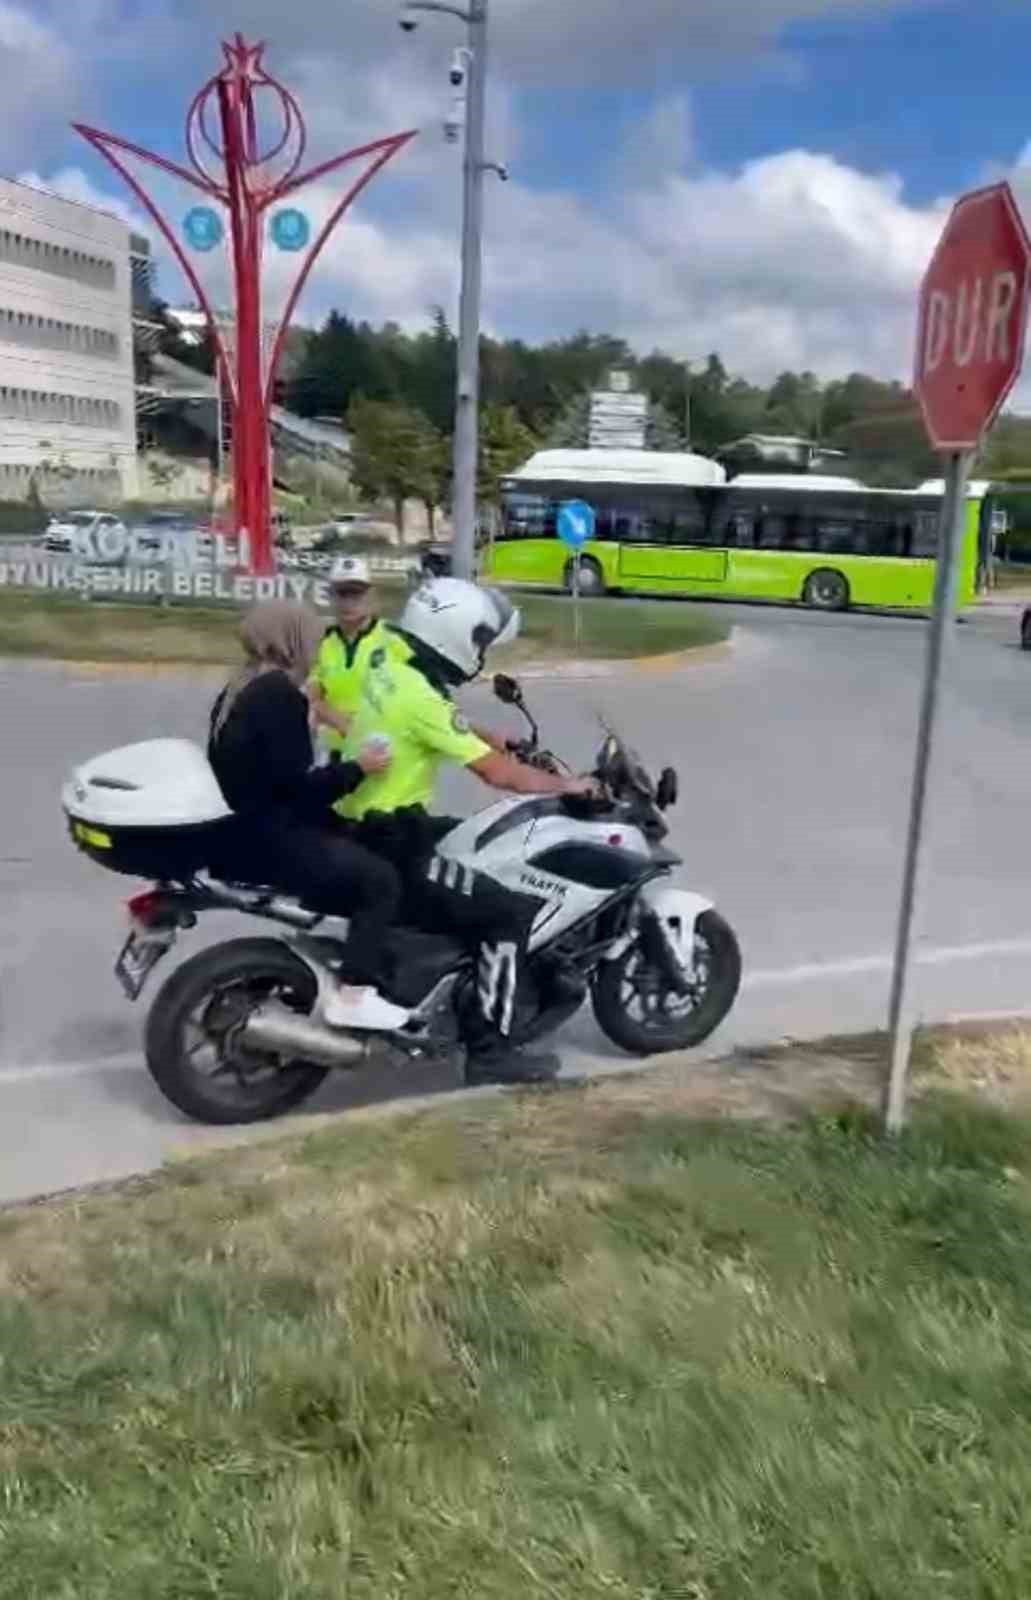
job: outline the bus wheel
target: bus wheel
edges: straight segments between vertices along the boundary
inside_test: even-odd
[[[812,573],[807,579],[803,592],[803,601],[812,608],[827,611],[841,611],[847,609],[850,599],[850,593],[847,581],[838,571],[823,569]]]
[[[587,599],[601,598],[606,592],[605,578],[600,567],[592,559],[583,559],[580,564],[579,583],[580,596]],[[572,595],[574,586],[574,564],[570,561],[565,569],[564,580],[566,591]]]

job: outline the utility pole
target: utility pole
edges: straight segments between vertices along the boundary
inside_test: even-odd
[[[698,357],[691,357],[683,360],[682,364],[684,369],[684,409],[685,449],[690,451],[692,447],[693,421],[693,365],[704,358]]]
[[[411,0],[403,9],[400,25],[405,32],[415,31],[418,13],[440,13],[455,16],[467,27],[468,48],[456,56],[451,75],[452,87],[460,90],[467,74],[465,117],[461,281],[454,430],[453,477],[454,527],[452,569],[455,576],[469,580],[475,576],[479,442],[480,338],[482,293],[483,189],[485,172],[492,169],[504,182],[508,176],[505,167],[485,161],[485,120],[488,59],[488,0],[472,0],[468,8],[438,0]],[[466,58],[464,73],[458,56]],[[452,137],[453,122],[445,130]]]

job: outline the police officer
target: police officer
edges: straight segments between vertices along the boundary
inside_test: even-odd
[[[369,565],[361,556],[342,556],[335,561],[329,577],[336,619],[323,638],[307,688],[315,720],[320,726],[320,744],[335,758],[342,753],[345,737],[359,701],[362,683],[372,655],[380,650],[407,656],[408,650],[401,637],[376,615]]]
[[[373,651],[345,745],[345,755],[379,739],[390,753],[390,764],[337,804],[336,810],[355,825],[353,839],[396,865],[406,886],[401,919],[434,932],[449,933],[479,946],[479,1025],[469,1045],[468,1077],[471,1082],[535,1082],[555,1076],[560,1065],[554,1055],[530,1056],[512,1046],[510,1036],[522,959],[540,902],[509,890],[480,873],[444,873],[434,845],[455,823],[429,816],[438,768],[448,762],[468,769],[493,788],[526,795],[584,794],[593,788],[590,780],[564,778],[526,766],[508,753],[503,739],[474,730],[452,701],[452,689],[479,676],[491,646],[513,640],[520,618],[502,592],[447,577],[424,584],[409,599],[396,627],[408,650],[406,658],[384,647]]]

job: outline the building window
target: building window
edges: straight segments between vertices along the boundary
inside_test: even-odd
[[[120,351],[120,340],[115,333],[91,325],[75,324],[37,316],[0,307],[0,338],[42,349],[54,349],[80,351],[105,360],[117,359]]]
[[[59,393],[0,387],[0,416],[36,421],[59,422],[78,427],[110,430],[121,426],[122,406],[117,402]]]
[[[0,230],[0,260],[16,265],[27,266],[92,287],[112,290],[116,284],[116,271],[114,262],[108,258],[47,243],[7,230]]]

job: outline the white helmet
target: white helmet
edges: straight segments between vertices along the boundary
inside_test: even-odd
[[[520,614],[501,591],[454,578],[440,578],[425,582],[411,595],[397,624],[399,630],[432,651],[461,682],[473,680],[482,670],[487,651],[496,645],[514,642],[520,630]]]

